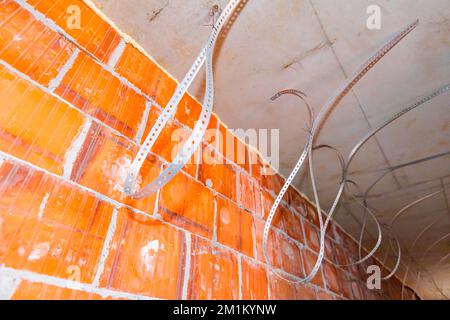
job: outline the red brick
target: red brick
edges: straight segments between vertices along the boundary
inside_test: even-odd
[[[202,105],[190,95],[186,94],[182,99],[179,104],[175,116],[175,118],[183,124],[192,129],[193,129],[195,124],[198,120],[202,109]]]
[[[242,300],[268,300],[268,282],[267,273],[265,268],[262,264],[252,261],[248,259],[242,258],[241,262],[242,274]]]
[[[292,238],[302,243],[305,243],[303,232],[302,223],[301,218],[295,214],[291,212],[283,206],[281,206],[283,214],[282,214],[284,229],[287,234]]]
[[[306,244],[309,248],[318,253],[320,249],[320,244],[319,239],[320,235],[319,230],[317,227],[306,221],[304,221],[303,224],[305,234],[305,238]]]
[[[101,277],[100,286],[116,290],[165,299],[180,299],[182,293],[186,247],[184,233],[159,221],[148,218],[125,209],[121,209],[118,214],[117,225],[110,247],[110,251],[106,260],[104,272]]]
[[[251,169],[252,176],[258,181],[261,181],[262,177],[264,173],[263,166],[263,161],[261,157],[254,148],[250,148],[249,154],[249,158]]]
[[[333,295],[328,292],[327,292],[323,290],[318,290],[317,293],[317,299],[320,300],[334,300],[334,299]]]
[[[237,185],[236,171],[232,165],[225,163],[225,160],[215,151],[209,148],[203,148],[203,155],[202,162],[199,167],[199,180],[208,186],[230,199],[236,202],[237,200],[236,183]]]
[[[305,274],[307,275],[311,274],[312,271],[316,263],[318,258],[317,254],[305,248],[302,252]],[[322,266],[321,266],[318,271],[316,275],[312,280],[312,283],[320,287],[325,288],[322,275]]]
[[[23,279],[15,290],[11,298],[13,300],[101,300],[105,298],[97,294],[86,292],[80,290],[76,290],[49,285],[41,283],[32,282],[24,280]]]
[[[91,282],[95,274],[112,212],[112,207],[81,190],[47,175],[43,175],[31,169],[23,167],[18,170],[8,164],[2,168],[2,173],[8,167],[16,174],[2,181],[0,188],[6,192],[2,194],[2,206],[7,205],[8,210],[0,210],[0,263],[12,268],[23,269],[67,279],[71,276],[69,268],[75,266],[80,268],[81,282]],[[39,194],[45,194],[38,208],[28,212],[23,211],[23,207],[15,204],[29,196],[37,186]],[[8,195],[8,190],[15,187],[17,195],[14,199]],[[33,201],[34,205],[38,205],[37,201]]]
[[[315,300],[317,299],[315,290],[311,286],[303,284],[294,283],[282,278],[272,272],[269,277],[270,297],[273,300]]]
[[[295,242],[279,232],[272,229],[270,230],[268,238],[268,246],[267,250],[270,263],[276,268],[282,269],[286,272],[296,276],[303,276],[304,274],[302,264],[302,257],[301,250]],[[265,222],[255,218],[255,230],[257,253],[258,261],[266,262],[263,253],[263,233]]]
[[[85,53],[80,53],[72,68],[68,72],[55,92],[77,107],[110,126],[131,139],[135,138],[145,110],[145,98],[123,83],[109,72],[105,70]]]
[[[264,190],[262,191],[263,197],[264,218],[266,221],[268,217],[274,203],[274,198],[271,194]],[[273,226],[281,230],[285,230],[283,215],[283,214],[286,210],[285,209],[282,205],[280,205],[275,212],[275,214],[272,221],[272,226]]]
[[[148,213],[153,214],[156,197],[156,193],[150,196],[139,200],[128,197],[123,193],[125,179],[131,164],[137,153],[137,147],[131,144],[123,138],[116,135],[109,130],[94,123],[89,131],[88,138],[85,142],[75,164],[74,170],[72,174],[72,179],[87,187],[91,188],[113,199],[123,202]],[[152,156],[148,156],[143,165],[138,176],[135,188],[136,191],[145,186],[156,178],[161,171],[161,162]]]
[[[50,80],[56,78],[61,69],[67,61],[74,51],[75,47],[60,35],[35,19],[32,15],[13,1],[5,0],[0,7],[0,21],[2,21],[2,25],[0,29],[0,58],[11,65],[18,70],[29,76],[34,80],[45,86],[49,84]]]
[[[290,207],[296,211],[299,214],[303,216],[307,216],[305,200],[292,186],[290,186],[287,191],[287,201]]]
[[[219,123],[219,137],[218,150],[225,158],[234,163],[238,165],[246,171],[248,172],[250,163],[249,160],[248,146],[239,139],[222,123]]]
[[[176,156],[181,150],[191,133],[190,131],[182,127],[172,119],[168,121],[162,130],[151,150],[155,154],[159,155],[167,161],[172,162]],[[157,119],[161,112],[153,106],[150,111],[149,117],[147,123],[142,142],[144,142],[155,123]],[[192,164],[196,163],[193,155],[190,162]],[[186,170],[186,167],[182,168]]]
[[[336,267],[329,263],[325,261],[324,260],[322,267],[323,267],[324,277],[326,280],[326,285],[328,289],[338,294],[341,294],[340,279],[339,280],[338,270]]]
[[[262,176],[262,180],[261,182],[263,187],[267,190],[272,192],[277,195],[278,195],[281,189],[284,184],[284,178],[277,174],[266,175],[268,174]],[[285,194],[283,198],[287,202],[288,198],[286,194]]]
[[[243,253],[249,257],[253,257],[253,220],[252,215],[241,209],[234,203],[222,197],[216,197],[217,209],[217,240],[221,243]]]
[[[212,239],[213,230],[214,212],[214,198],[213,194],[210,190],[183,173],[179,173],[164,187],[161,190],[159,205],[159,212],[165,220],[170,222],[195,233]]]
[[[297,299],[297,292],[295,284],[284,279],[273,273],[270,273],[269,278],[269,284],[270,296],[271,300],[293,300]]]
[[[78,43],[102,62],[107,62],[112,53],[116,48],[120,41],[120,37],[117,31],[115,30],[81,0],[64,0],[54,1],[28,0],[27,2],[50,19],[54,21],[57,25],[63,29]],[[74,16],[68,9],[72,6],[80,7],[80,28],[72,27],[68,23],[73,21]]]
[[[192,241],[192,251],[190,265],[191,264],[187,299],[196,300],[215,299],[226,300],[237,300],[239,297],[239,289],[238,266],[237,259],[235,255],[228,251],[215,247],[209,242],[193,236]]]
[[[123,76],[149,96],[153,98],[156,102],[164,108],[169,101],[176,89],[177,83],[154,62],[132,45],[128,43],[116,67],[116,71]]]
[[[21,166],[13,162],[6,161],[1,164],[0,169],[0,211],[5,212],[10,212],[12,209],[16,214],[25,215],[37,216],[42,202],[46,194],[45,190],[41,187],[43,180],[43,173]]]
[[[0,118],[0,150],[21,158],[43,168],[58,174],[62,174],[66,153],[69,148],[80,132],[85,119],[80,113],[53,97],[0,66],[0,98],[3,102]]]
[[[254,180],[244,173],[240,173],[240,204],[247,209],[258,216],[262,217],[262,198],[261,190],[258,184]]]

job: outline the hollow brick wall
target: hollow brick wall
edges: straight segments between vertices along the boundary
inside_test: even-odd
[[[25,299],[181,299],[391,299],[400,297],[401,285],[396,278],[384,283],[381,291],[367,290],[365,266],[345,268],[334,266],[354,261],[357,254],[356,244],[334,221],[326,237],[326,259],[312,283],[305,285],[296,285],[277,277],[262,257],[262,234],[265,219],[284,179],[278,175],[262,175],[263,161],[257,152],[238,140],[214,114],[208,129],[214,133],[195,154],[195,160],[158,193],[141,200],[134,200],[121,193],[125,175],[142,141],[176,88],[176,81],[109,23],[89,4],[79,0],[22,0],[18,1],[2,0],[0,4],[0,194],[0,298]],[[311,270],[318,252],[318,225],[313,206],[294,189],[290,188],[280,208],[269,238],[269,255],[275,268],[294,279]],[[176,129],[191,130],[200,113],[201,105],[187,94],[183,99],[175,117],[163,131],[141,171],[138,181],[141,187],[154,179],[169,160],[175,143],[171,138]],[[81,7],[81,29],[68,28],[67,8],[72,5]],[[237,149],[244,150],[244,161],[236,161]],[[216,159],[219,163],[206,163],[205,157]],[[223,141],[235,142],[232,147]]]

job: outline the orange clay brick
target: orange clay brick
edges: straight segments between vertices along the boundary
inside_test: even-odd
[[[298,284],[296,287],[297,295],[297,299],[300,300],[317,300],[317,296],[316,291],[312,286],[305,284]]]
[[[266,190],[271,191],[275,194],[277,194],[278,195],[284,183],[284,178],[282,177],[278,174],[272,174],[270,175],[263,175],[261,178],[262,182],[261,180],[262,185]],[[285,194],[283,198],[285,200],[287,200],[287,195]]]
[[[2,191],[15,188],[17,195],[15,199],[9,199],[8,211],[0,210],[0,264],[17,269],[23,269],[67,279],[72,276],[70,269],[74,266],[80,268],[80,282],[91,282],[95,274],[112,212],[112,207],[95,198],[91,195],[66,183],[60,181],[55,178],[36,172],[32,169],[24,167],[14,172],[19,173],[23,177],[32,177],[27,180],[40,179],[39,183],[35,182],[30,185],[19,186],[22,180],[17,180],[21,176],[10,176],[2,180],[0,187]],[[38,208],[29,212],[24,212],[20,205],[16,206],[15,203],[25,198],[37,184],[39,192],[46,193]],[[38,206],[37,201],[33,203]]]
[[[165,220],[192,232],[212,239],[213,230],[214,210],[214,198],[213,194],[210,190],[183,173],[180,172],[165,186],[161,189],[159,203],[159,212]]]
[[[350,279],[346,273],[341,269],[336,267],[337,269],[337,276],[339,280],[340,292],[341,295],[348,299],[353,299],[352,286],[352,279]]]
[[[306,221],[303,221],[303,225],[305,234],[305,244],[311,249],[316,252],[319,252],[320,248],[319,235],[319,231],[315,226],[310,223]]]
[[[334,245],[333,247],[334,249],[335,261],[337,264],[344,265],[348,264],[346,255],[345,251],[342,247],[338,245]]]
[[[58,174],[62,174],[66,153],[77,136],[81,131],[84,119],[80,113],[53,97],[44,92],[0,66],[0,98],[3,102],[0,117],[0,150],[21,158],[43,168]]]
[[[294,210],[299,214],[303,216],[307,216],[306,209],[305,201],[303,198],[291,185],[288,189],[287,194],[287,201],[290,207]]]
[[[218,151],[226,158],[230,161],[238,165],[246,171],[249,172],[249,161],[248,146],[239,139],[228,129],[221,123],[219,125],[219,136]]]
[[[292,238],[302,243],[305,243],[302,226],[302,222],[301,218],[292,212],[282,205],[281,207],[282,209],[283,214],[282,214],[284,229],[285,227],[285,232]]]
[[[296,276],[303,276],[304,274],[302,264],[302,255],[300,247],[286,236],[271,228],[268,238],[268,246],[267,250],[270,263],[273,267],[284,270],[286,272]],[[263,253],[263,233],[265,222],[256,218],[255,219],[255,229],[256,245],[257,257],[259,261],[266,263]]]
[[[255,217],[254,220],[254,224],[255,232],[254,230],[255,240],[256,251],[257,259],[265,264],[266,262],[263,252],[263,232],[265,224],[265,221],[259,219]],[[268,244],[267,248],[268,256],[270,260],[271,264],[275,264],[281,268],[281,262],[274,251],[274,246],[275,248],[277,238],[276,237],[276,233],[272,227],[269,233],[267,244]]]
[[[237,185],[236,170],[232,165],[225,163],[225,159],[220,156],[217,152],[208,147],[203,148],[202,162],[199,166],[199,180],[209,187],[215,190],[230,199],[236,202],[237,200],[236,183]]]
[[[163,109],[169,101],[176,89],[177,85],[174,79],[172,78],[160,68],[157,64],[142,53],[132,45],[128,43],[116,67],[116,71],[127,79],[146,94],[155,100]]]
[[[293,300],[297,299],[297,294],[296,285],[280,277],[272,272],[269,272],[269,282],[270,300]]]
[[[302,252],[304,266],[305,274],[307,275],[311,274],[312,271],[316,263],[318,258],[317,254],[305,248]],[[316,285],[323,288],[325,287],[324,284],[322,274],[322,267],[320,267],[320,268],[316,275],[312,280],[311,282]]]
[[[332,294],[326,291],[322,290],[317,290],[317,299],[320,300],[334,300],[334,298]]]
[[[79,290],[74,290],[41,283],[32,282],[24,280],[19,284],[11,298],[13,300],[101,300],[104,298],[102,296],[92,293],[86,292]]]
[[[202,107],[200,103],[195,100],[192,96],[186,94],[179,103],[177,111],[174,117],[183,124],[190,128],[194,128],[195,124],[199,118]]]
[[[156,141],[151,150],[155,154],[160,155],[165,161],[172,162],[187,140],[191,133],[188,129],[183,128],[171,118],[165,125]],[[154,107],[152,107],[146,124],[146,128],[143,135],[142,144],[145,140],[156,121],[161,112]],[[192,164],[196,163],[194,157],[195,151],[189,163]]]
[[[253,219],[251,215],[244,210],[239,208],[236,204],[224,198],[218,196],[216,197],[217,209],[217,238],[218,242],[237,250],[250,257],[253,257]]]
[[[269,277],[270,297],[273,300],[316,300],[317,298],[315,290],[311,286],[303,284],[298,284],[290,282],[285,279],[281,278],[272,272]]]
[[[191,247],[190,274],[187,298],[194,300],[216,299],[225,300],[237,300],[239,296],[238,263],[236,257],[233,253],[217,247],[213,247],[210,242],[196,237],[191,238]]]
[[[115,200],[120,201],[150,214],[153,214],[156,197],[156,193],[150,196],[142,199],[134,199],[130,197],[126,197],[123,191],[125,179],[131,164],[137,152],[137,147],[131,144],[123,138],[116,135],[109,130],[97,124],[93,123],[86,140],[75,163],[72,175],[72,179],[87,187],[91,188]],[[155,179],[161,171],[161,162],[150,155],[147,158],[139,173],[136,183],[135,190],[139,190]]]
[[[265,268],[262,264],[252,261],[248,259],[242,258],[241,262],[242,274],[242,300],[268,300],[268,284],[267,273]]]
[[[341,293],[340,281],[338,275],[338,269],[334,266],[328,262],[324,261],[322,266],[324,274],[324,279],[325,277],[327,289],[336,293],[339,294]]]
[[[256,150],[252,148],[250,148],[249,154],[251,169],[252,176],[260,182],[264,173],[264,167],[262,158]]]
[[[184,233],[159,221],[148,218],[131,212],[127,209],[121,209],[118,214],[116,229],[110,246],[110,250],[105,264],[105,268],[100,281],[100,286],[116,290],[158,298],[169,299],[180,299],[182,293],[186,247]]]
[[[284,221],[284,220],[283,216],[286,210],[283,205],[279,205],[275,213],[274,217],[272,221],[272,226],[273,226],[281,230],[285,230]],[[272,207],[274,203],[274,198],[271,194],[264,190],[262,190],[263,198],[263,202],[264,218],[266,221],[268,217]]]
[[[240,173],[240,202],[242,206],[250,211],[260,217],[262,216],[262,196],[260,187],[254,180],[244,173]]]
[[[116,48],[120,41],[120,34],[116,31],[81,0],[60,0],[56,1],[40,0],[28,0],[27,2],[37,10],[56,23],[60,27],[66,31],[79,44],[98,59],[103,62],[107,62],[112,53]],[[76,24],[77,20],[76,12],[72,9],[80,9],[79,29]]]
[[[292,238],[304,244],[304,239],[301,218],[292,212],[282,203],[278,207],[273,220],[272,221],[272,225],[284,231]],[[264,190],[262,191],[263,195],[264,219],[268,219],[267,218],[273,206],[274,200],[273,196]]]
[[[135,137],[145,111],[145,98],[137,93],[129,87],[123,84],[120,80],[104,69],[86,54],[81,52],[77,58],[73,66],[68,72],[55,92],[80,109],[102,121],[131,139]]]
[[[75,46],[37,20],[29,13],[13,1],[8,0],[3,2],[0,8],[0,21],[2,21],[2,25],[0,29],[0,58],[8,63],[18,70],[26,74],[36,81],[45,86],[49,84],[50,80],[56,78],[59,72],[65,63],[73,53]]]
[[[26,215],[37,216],[41,205],[46,193],[42,187],[43,175],[41,172],[30,170],[27,168],[5,160],[0,167],[0,212],[8,212],[12,210],[19,215]]]

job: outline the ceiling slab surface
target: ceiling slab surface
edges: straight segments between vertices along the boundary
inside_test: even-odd
[[[320,133],[317,142],[334,146],[345,156],[364,135],[394,114],[440,87],[450,82],[450,6],[448,0],[249,0],[215,52],[215,111],[231,129],[280,129],[280,172],[286,177],[295,164],[306,140],[307,110],[295,97],[283,97],[273,102],[269,98],[281,89],[294,88],[305,93],[316,114],[326,101],[361,64],[392,35],[417,19],[420,25],[364,77],[331,114]],[[368,198],[368,203],[382,223],[388,223],[399,209],[413,201],[433,192],[444,190],[409,210],[397,220],[393,228],[406,254],[417,236],[426,226],[431,225],[410,253],[424,275],[421,280],[407,279],[423,298],[445,298],[450,296],[450,256],[443,260],[450,252],[450,237],[444,238],[450,231],[450,155],[446,154],[450,149],[450,94],[444,94],[405,115],[371,139],[358,154],[350,169],[350,177],[365,191],[387,169],[419,160],[417,164],[406,165],[387,173],[373,189]],[[216,4],[224,8],[226,0],[95,0],[95,4],[125,32],[133,38],[177,79],[182,79],[205,42],[211,29],[210,10]],[[336,155],[330,151],[320,150],[315,152],[314,163],[322,206],[329,208],[336,192],[341,174]],[[335,218],[358,239],[363,211],[355,201],[347,200],[341,207]],[[381,30],[369,30],[366,25],[368,17],[366,10],[371,4],[381,7]],[[312,197],[308,176],[306,172],[294,181],[297,188]],[[203,92],[203,77],[199,76],[189,91],[201,99]],[[393,266],[395,257],[389,253],[387,262]],[[369,246],[374,243],[368,235],[364,245]],[[401,279],[406,266],[402,264],[398,274]],[[377,230],[369,223],[369,230],[374,236]]]

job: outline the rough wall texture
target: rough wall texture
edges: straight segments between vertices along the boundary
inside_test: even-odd
[[[0,2],[0,98],[2,102],[0,117],[0,298],[27,299],[148,299],[387,299],[400,297],[401,283],[396,279],[383,283],[383,290],[377,291],[367,290],[365,267],[341,268],[335,265],[354,261],[357,251],[356,243],[333,222],[326,240],[326,259],[314,281],[307,285],[296,285],[277,277],[262,257],[262,233],[264,222],[275,196],[284,182],[280,175],[261,175],[264,163],[258,154],[240,141],[213,115],[210,126],[210,134],[190,164],[157,194],[142,200],[131,199],[121,192],[126,173],[144,137],[176,88],[177,83],[154,62],[124,38],[119,32],[82,1],[44,0],[12,1],[4,0]],[[277,216],[269,241],[269,254],[275,267],[294,279],[305,274],[312,268],[318,252],[318,229],[313,206],[294,190],[290,188]],[[156,177],[170,158],[176,143],[172,138],[177,129],[191,130],[200,113],[201,105],[186,94],[174,119],[163,131],[140,173],[139,184],[144,185]],[[69,7],[74,5],[81,9],[81,28],[68,25]],[[244,154],[241,162],[235,154]]]

